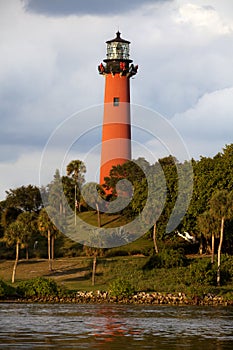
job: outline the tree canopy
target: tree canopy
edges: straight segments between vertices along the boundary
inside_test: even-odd
[[[182,208],[182,201],[186,200],[191,190],[191,185],[188,180],[190,176],[186,161],[180,162],[171,155],[160,159],[153,164],[142,158],[124,163],[113,167],[105,182],[105,189],[112,189],[103,196],[103,189],[99,189],[100,197],[92,196],[92,183],[84,186],[86,169],[84,163],[80,160],[72,160],[67,166],[67,175],[61,177],[57,169],[52,181],[46,188],[46,195],[50,206],[64,219],[66,215],[64,211],[68,208],[64,204],[64,199],[68,202],[73,223],[73,213],[75,208],[90,211],[104,212],[105,208],[120,209],[118,214],[126,218],[126,222],[131,221],[143,212],[143,220],[151,222],[151,215],[156,217],[150,228],[156,223],[156,237],[161,242],[174,236],[174,232],[166,232],[166,228],[177,203],[178,195],[181,201],[175,211],[178,217]],[[200,241],[201,234],[206,242],[206,246],[210,248],[213,231],[215,240],[219,240],[220,232],[216,227],[221,219],[217,215],[217,204],[212,202],[219,192],[225,191],[227,197],[233,190],[233,178],[232,174],[233,164],[233,144],[224,146],[224,149],[213,157],[202,157],[198,160],[192,159],[193,179],[193,190],[191,200],[185,215],[179,222],[178,228],[180,232],[188,231]],[[44,215],[43,206],[40,193],[40,189],[35,186],[29,185],[6,191],[6,198],[0,203],[1,237],[11,224],[15,222],[22,213],[32,213]],[[224,230],[224,239],[223,248],[229,252],[233,251],[232,217],[227,214],[223,215],[225,219]],[[119,181],[126,179],[131,185],[125,187],[125,195],[118,185]],[[84,190],[90,200],[87,204],[81,194],[80,188]],[[148,188],[150,188],[150,195],[149,202],[151,210],[143,211],[148,202]],[[226,211],[227,202],[222,202],[222,205]],[[125,207],[118,204],[121,196],[121,204],[127,203]],[[157,210],[159,215],[154,215]],[[45,232],[49,233],[46,227]]]

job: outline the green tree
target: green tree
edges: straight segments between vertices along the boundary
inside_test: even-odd
[[[192,162],[194,173],[194,185],[192,199],[184,221],[185,229],[191,231],[198,232],[197,221],[197,217],[209,209],[209,202],[213,194],[218,190],[222,190],[233,191],[233,179],[232,175],[233,159],[233,144],[225,146],[222,152],[220,152],[212,158],[208,157],[201,157],[200,160],[192,160]]]
[[[72,178],[74,183],[74,195],[73,199],[74,207],[75,216],[74,214],[75,220],[75,226],[76,224],[76,209],[77,207],[80,212],[81,208],[80,203],[81,203],[80,198],[81,200],[80,190],[79,190],[85,182],[84,174],[86,173],[86,168],[84,164],[81,160],[72,160],[67,166],[66,168],[67,176]]]
[[[152,227],[152,235],[154,246],[155,252],[157,255],[159,251],[157,241],[157,222],[161,213],[162,212],[166,197],[166,189],[164,180],[157,171],[156,166],[152,166],[152,172],[148,174],[148,178],[141,179],[142,181],[134,183],[134,195],[132,201],[132,208],[134,213],[141,214],[141,219],[145,226],[145,227],[150,226]],[[150,193],[148,193],[148,184],[149,188]]]
[[[99,256],[103,256],[104,252],[104,249],[102,248],[96,248],[96,246],[101,246],[101,239],[98,233],[98,231],[94,230],[93,231],[89,238],[89,244],[91,245],[85,245],[83,248],[87,256],[91,256],[93,257],[92,270],[92,286],[96,285],[95,284],[95,280],[97,264],[97,257]]]
[[[67,206],[67,202],[66,204],[67,199],[65,195],[62,183],[62,179],[60,175],[59,170],[56,170],[53,180],[48,186],[47,189],[48,204],[47,209],[49,210],[49,214],[52,214],[53,219],[57,218],[56,219],[55,223],[56,222],[57,226],[59,223],[59,229],[63,228],[64,229],[63,225],[64,223],[63,219],[65,219],[66,212]],[[54,254],[55,240],[60,232],[57,230],[53,230],[53,234],[51,236],[51,258],[53,261],[54,257]]]
[[[226,145],[222,152],[218,153],[213,159],[214,163],[214,169],[213,178],[215,179],[214,188],[220,190],[225,189],[229,191],[233,191],[233,179],[232,175],[233,161],[233,144],[229,145]]]
[[[166,195],[166,200],[160,217],[157,223],[157,227],[158,235],[159,239],[165,239],[166,235],[166,229],[170,216],[171,218],[172,211],[175,205],[178,194],[178,175],[177,170],[178,162],[176,158],[171,155],[169,156],[159,159],[158,164],[155,164],[156,167],[161,167],[165,179]]]
[[[34,212],[38,213],[42,207],[42,201],[39,188],[35,186],[29,185],[27,186],[22,186],[18,188],[7,191],[6,192],[7,195],[5,201],[5,207],[11,207],[19,209],[19,210],[24,211]]]
[[[201,157],[200,161],[193,161],[194,177],[194,187],[192,199],[189,212],[192,212],[193,216],[196,217],[208,209],[208,203],[215,188],[214,184],[215,180],[213,176],[214,168],[214,160],[209,157]]]
[[[113,166],[110,172],[110,176],[105,178],[105,184],[104,184],[107,189],[111,189],[113,198],[115,195],[116,197],[116,187],[119,180],[123,179],[127,179],[132,185],[137,181],[141,181],[145,176],[144,170],[146,171],[149,167],[150,166],[148,162],[143,158],[139,158],[136,160],[132,161],[128,161],[121,165],[119,165]]]
[[[2,222],[3,210],[1,203],[0,201],[0,239],[1,239],[4,233],[4,230]]]
[[[204,213],[200,214],[197,218],[197,225],[201,232],[207,240],[209,240],[211,236],[211,261],[212,265],[214,263],[215,243],[215,238],[218,234],[219,222],[220,221],[216,219],[211,215],[210,211],[205,211]]]
[[[40,212],[40,213],[38,217],[38,228],[42,235],[47,237],[48,243],[48,254],[49,270],[52,271],[52,257],[51,252],[52,248],[51,243],[51,238],[52,236],[57,234],[58,231],[56,227],[51,220],[45,208],[43,208]]]
[[[137,194],[138,198],[134,198],[135,196],[135,190],[138,185],[143,182],[143,191],[145,187],[145,199],[147,195],[147,188],[146,175],[149,171],[150,167],[149,163],[143,158],[138,158],[137,160],[129,161],[121,165],[113,166],[110,172],[110,176],[105,178],[105,182],[104,187],[109,191],[110,189],[111,193],[107,195],[107,199],[112,202],[111,207],[114,208],[114,201],[116,201],[115,205],[116,209],[119,208],[123,208],[118,212],[126,217],[131,218],[139,214],[137,213],[142,209],[136,210],[132,206],[133,201],[138,199],[140,202],[139,194],[139,190],[137,190]],[[124,182],[122,189],[119,185],[119,180],[126,180],[129,182]],[[118,201],[115,199],[118,198]],[[142,208],[142,206],[139,207]]]
[[[90,182],[84,186],[82,191],[83,197],[83,199],[88,207],[92,209],[96,209],[97,217],[97,223],[98,227],[101,227],[101,212],[105,211],[106,207],[104,206],[106,205],[105,198],[105,192],[102,186],[94,182]]]
[[[13,207],[5,207],[2,212],[1,219],[1,224],[4,229],[6,229],[8,226],[9,225],[17,219],[17,218],[22,212],[21,210]]]
[[[217,190],[213,195],[209,203],[210,207],[210,212],[213,217],[217,220],[221,220],[220,231],[220,239],[218,249],[218,261],[217,280],[217,284],[220,285],[220,275],[221,255],[221,251],[223,242],[224,232],[224,228],[225,220],[230,220],[233,216],[233,191],[229,192],[226,190]]]
[[[23,246],[26,250],[26,258],[28,261],[29,257],[29,245],[32,235],[36,233],[37,231],[37,214],[28,212],[23,212],[18,216],[17,221],[23,224],[23,235],[24,233],[23,241],[21,245],[22,248]]]
[[[64,210],[63,196],[62,179],[60,175],[58,168],[55,172],[53,180],[48,186],[47,193],[48,191],[48,200],[49,204],[53,206],[56,210],[58,213],[62,214]]]
[[[15,262],[13,267],[12,278],[12,284],[13,282],[14,284],[15,280],[16,271],[19,259],[19,252],[20,246],[24,241],[27,236],[28,232],[25,233],[25,229],[24,224],[19,220],[15,220],[17,221],[12,222],[5,230],[3,239],[9,247],[14,245],[16,249]]]

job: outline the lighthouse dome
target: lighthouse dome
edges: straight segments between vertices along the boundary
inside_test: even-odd
[[[121,33],[118,31],[116,34],[116,38],[113,39],[106,42],[107,44],[107,60],[129,60],[129,46],[130,42],[120,37]]]

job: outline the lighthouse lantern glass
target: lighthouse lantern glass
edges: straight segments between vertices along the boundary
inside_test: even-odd
[[[129,44],[127,43],[116,42],[112,42],[107,44],[107,59],[119,59],[128,60],[129,58]]]

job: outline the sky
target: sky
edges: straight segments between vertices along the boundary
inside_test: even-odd
[[[183,142],[183,154],[198,159],[202,156],[211,157],[222,151],[226,144],[232,143],[233,127],[233,2],[228,0],[148,0],[118,1],[45,0],[0,0],[0,148],[0,200],[4,199],[6,190],[30,184],[41,186],[49,182],[57,168],[62,173],[71,159],[83,159],[88,165],[87,180],[98,180],[98,173],[104,93],[104,78],[98,74],[97,67],[106,56],[106,41],[115,37],[115,33],[120,30],[122,37],[130,41],[130,56],[139,67],[137,75],[131,81],[131,90],[132,111],[132,124],[136,125],[133,131],[133,157],[144,156],[149,158],[153,161],[167,154],[176,153],[176,137]],[[166,124],[167,135],[165,137],[159,126],[161,121]],[[174,137],[173,147],[169,142]]]

